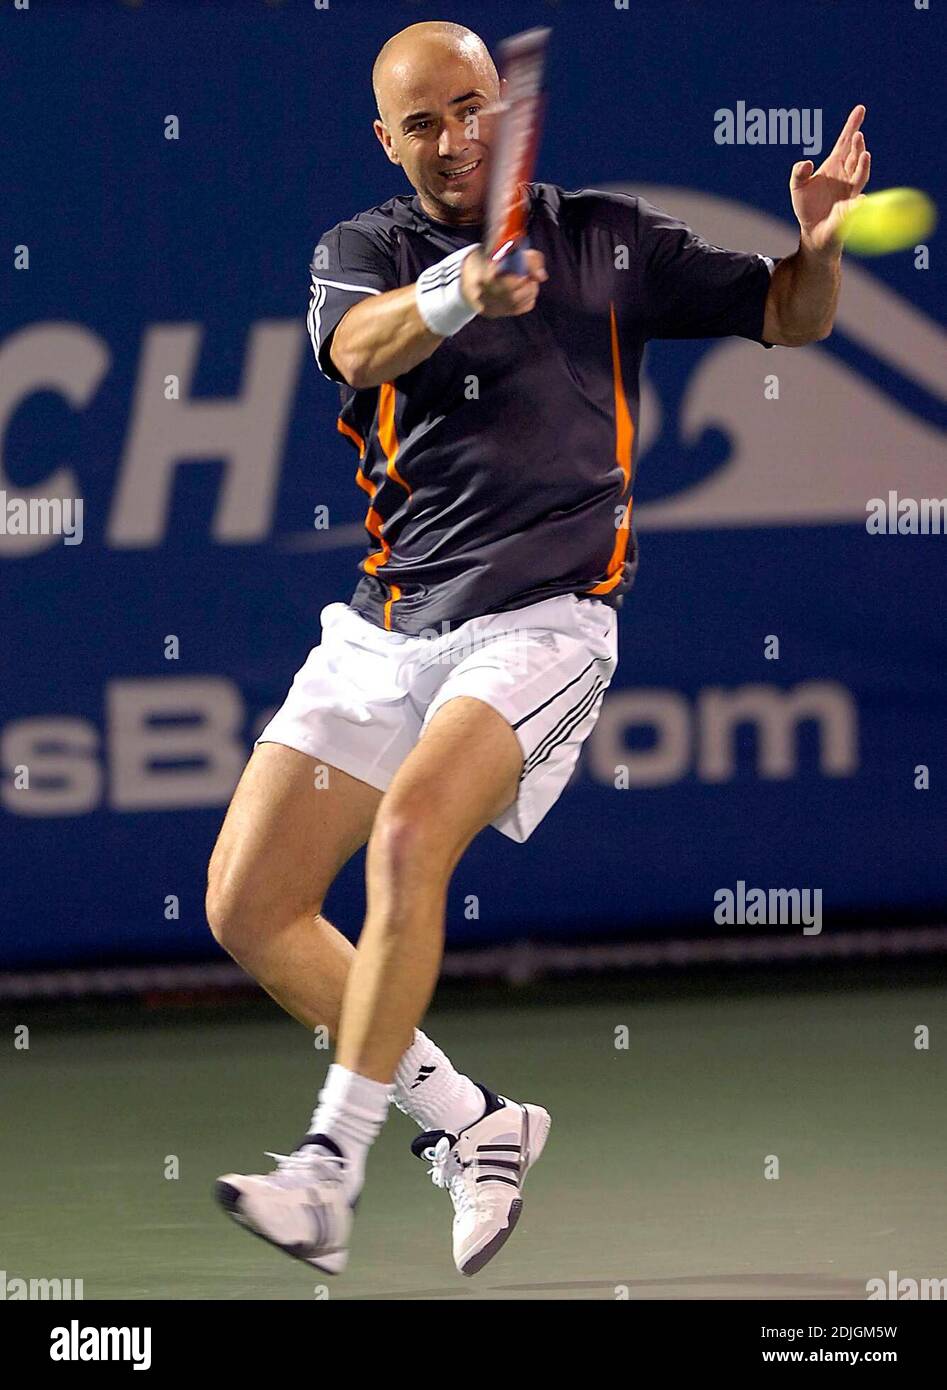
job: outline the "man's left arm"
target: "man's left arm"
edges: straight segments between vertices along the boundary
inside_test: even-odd
[[[832,330],[840,290],[842,245],[839,232],[843,219],[861,197],[870,172],[870,158],[861,129],[866,107],[859,105],[852,110],[831,153],[817,171],[810,159],[794,165],[790,182],[792,206],[800,226],[800,246],[793,255],[780,261],[773,271],[765,307],[763,337],[767,342],[787,346],[800,346],[827,338]]]

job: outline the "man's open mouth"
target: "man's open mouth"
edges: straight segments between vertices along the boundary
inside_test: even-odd
[[[482,163],[479,158],[464,165],[451,170],[442,171],[443,177],[449,180],[461,178],[473,172]]]

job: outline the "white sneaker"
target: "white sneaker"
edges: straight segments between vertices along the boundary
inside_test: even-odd
[[[524,1206],[521,1191],[527,1172],[542,1154],[551,1124],[550,1114],[538,1106],[520,1103],[498,1096],[481,1086],[487,1100],[487,1114],[455,1136],[444,1131],[433,1131],[420,1135],[412,1142],[412,1152],[432,1164],[430,1174],[435,1185],[449,1190],[455,1212],[453,1224],[453,1255],[458,1272],[468,1277],[478,1272],[497,1254],[512,1233]]]
[[[339,1274],[346,1266],[353,1211],[345,1187],[345,1160],[322,1145],[304,1141],[292,1155],[267,1154],[277,1160],[277,1169],[266,1175],[226,1174],[215,1185],[215,1198],[237,1222],[255,1234],[326,1274]]]

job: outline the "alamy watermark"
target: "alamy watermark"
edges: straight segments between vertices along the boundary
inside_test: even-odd
[[[719,925],[803,925],[803,935],[816,935],[822,932],[822,890],[805,888],[747,888],[746,881],[738,880],[735,890],[723,888],[714,891],[714,901],[717,905],[714,912],[714,921]]]
[[[896,490],[890,490],[885,498],[870,498],[866,504],[866,529],[869,534],[876,535],[913,534],[933,535],[947,534],[947,499],[900,497]]]
[[[84,1300],[83,1280],[70,1278],[25,1277],[11,1276],[4,1270],[0,1270],[0,1301],[63,1301]]]
[[[81,543],[83,538],[83,517],[84,503],[82,498],[38,498],[8,497],[6,490],[0,490],[0,535],[61,535],[65,545],[76,545]]]
[[[54,1361],[90,1362],[110,1361],[131,1362],[134,1371],[150,1369],[152,1362],[152,1327],[126,1326],[97,1327],[80,1325],[78,1319],[72,1319],[68,1325],[53,1327],[50,1333],[50,1359]]]
[[[911,1277],[903,1277],[895,1270],[888,1270],[886,1280],[883,1276],[867,1279],[866,1290],[868,1300],[915,1301],[947,1301],[947,1278],[931,1278],[923,1277],[919,1280]]]
[[[415,652],[398,668],[397,681],[409,689],[419,675],[431,668],[459,665],[470,657],[489,652],[491,648],[500,647],[503,670],[520,675],[528,675],[531,655],[537,643],[555,652],[558,648],[556,634],[543,628],[513,627],[497,630],[475,630],[462,634],[451,633],[449,620],[442,620],[440,633],[436,628],[425,628],[415,637],[392,633],[392,637],[405,642],[424,642],[425,646]]]
[[[714,113],[714,141],[721,145],[777,145],[800,146],[808,156],[817,156],[822,150],[822,108],[748,108],[745,102],[739,100],[734,108],[719,108]]]

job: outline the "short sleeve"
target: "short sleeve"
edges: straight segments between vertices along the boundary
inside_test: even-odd
[[[638,250],[642,276],[640,290],[647,338],[698,338],[740,336],[770,347],[762,336],[766,301],[775,260],[761,254],[732,251],[708,243],[685,224],[642,199],[638,199]]]
[[[336,382],[343,381],[330,357],[330,345],[334,331],[347,311],[360,300],[398,287],[393,256],[379,236],[350,223],[341,223],[325,234],[315,248],[310,266],[311,288],[307,324],[317,364],[323,375]]]

